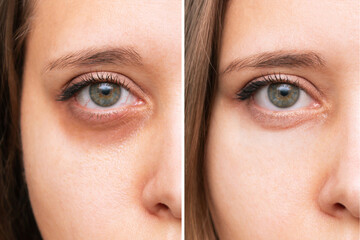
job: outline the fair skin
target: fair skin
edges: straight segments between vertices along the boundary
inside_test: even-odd
[[[208,138],[206,156],[206,172],[211,214],[220,239],[264,240],[301,239],[356,240],[359,236],[360,174],[360,139],[359,10],[357,1],[328,1],[274,0],[268,1],[232,0],[227,7],[220,51],[218,88],[215,97]],[[261,80],[263,75],[270,81],[287,79],[289,84],[298,84],[302,95],[292,107],[274,108],[274,104],[270,102],[267,89],[269,82],[247,95],[242,91],[243,101],[237,95],[248,83]]]
[[[27,39],[21,106],[21,130],[26,181],[35,218],[44,239],[146,239],[150,236],[155,239],[181,239],[181,160],[182,118],[181,77],[181,1],[89,1],[64,1],[38,1],[32,19],[30,34]],[[90,78],[103,82],[116,79],[116,86],[121,92],[119,104],[105,107],[93,103],[88,90],[80,89],[78,93],[65,99],[63,90]],[[127,91],[120,83],[126,85]],[[81,96],[88,99],[82,101]]]

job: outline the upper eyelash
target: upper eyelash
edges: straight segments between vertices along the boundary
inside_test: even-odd
[[[130,91],[129,87],[128,86],[125,82],[115,78],[110,74],[106,74],[105,76],[101,74],[101,75],[97,72],[96,77],[92,74],[83,76],[81,81],[77,83],[71,85],[69,84],[62,90],[61,94],[57,97],[57,101],[65,101],[69,99],[82,89],[92,84],[97,83],[108,82],[112,83],[117,84],[129,91]]]
[[[261,76],[259,80],[252,81],[245,85],[236,95],[238,100],[245,100],[249,98],[259,89],[272,83],[286,83],[294,85],[300,88],[298,81],[293,81],[289,80],[288,76],[280,74],[272,74],[268,75],[265,75]]]

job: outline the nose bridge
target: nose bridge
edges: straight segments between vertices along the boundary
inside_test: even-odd
[[[349,105],[345,114],[346,118],[345,122],[346,126],[346,139],[347,137],[346,145],[344,151],[344,159],[341,159],[339,166],[338,173],[340,181],[339,186],[343,188],[341,193],[344,194],[343,199],[344,205],[354,217],[359,218],[360,213],[360,84],[356,84],[351,90]]]
[[[343,116],[341,124],[344,125],[344,133],[346,140],[342,146],[343,158],[339,159],[339,165],[336,171],[336,180],[335,191],[337,191],[339,203],[343,205],[355,217],[359,218],[360,198],[360,92],[359,84],[350,89],[348,95],[348,101],[345,102],[342,115]]]
[[[340,124],[344,126],[342,128],[344,132],[343,135],[346,140],[343,144],[342,149],[344,156],[340,163],[340,169],[351,172],[351,171],[360,172],[359,166],[360,158],[360,92],[358,87],[353,89],[349,95],[350,100],[344,105],[340,120]]]
[[[346,101],[345,106],[344,106],[342,115],[345,116],[344,123],[345,125],[346,123],[346,133],[349,145],[351,148],[353,153],[355,153],[354,150],[359,149],[360,143],[360,84],[358,83],[349,90],[349,94],[347,95],[348,101]],[[358,156],[358,152],[356,152],[357,154]]]
[[[178,111],[174,108],[169,111],[164,117],[163,129],[164,135],[162,142],[160,157],[158,164],[158,169],[156,175],[156,180],[159,185],[165,184],[169,186],[161,192],[162,196],[168,200],[175,201],[179,194],[177,193],[180,191],[181,183],[181,158],[182,154],[181,123],[179,120],[179,116]]]
[[[167,206],[174,217],[181,218],[181,191],[182,187],[181,178],[181,165],[183,141],[182,136],[183,129],[182,114],[182,110],[180,100],[176,98],[173,104],[168,104],[167,114],[164,115],[164,126],[166,126],[165,132],[166,132],[164,139],[164,149],[162,159],[160,163],[157,175],[159,183],[166,184],[166,188],[158,187],[161,189],[160,196],[164,202],[163,203]]]
[[[345,104],[341,116],[340,123],[344,132],[342,135],[346,140],[342,142],[345,144],[341,147],[342,149],[343,159],[340,159],[338,173],[340,176],[344,175],[343,178],[355,183],[356,181],[360,184],[360,124],[360,89],[358,86],[351,89],[348,95],[349,99]],[[352,186],[350,182],[349,183],[348,187]],[[346,175],[351,177],[345,178]]]
[[[181,108],[175,105],[166,107],[169,108],[163,116],[161,131],[164,132],[163,144],[161,148],[163,148],[163,158],[169,158],[171,155],[171,160],[168,164],[172,164],[181,162],[182,146],[182,133],[183,129],[182,116]]]

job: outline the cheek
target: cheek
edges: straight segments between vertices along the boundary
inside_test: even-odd
[[[54,236],[62,236],[63,240],[71,236],[76,236],[81,239],[88,239],[84,236],[96,236],[100,239],[110,236],[117,230],[116,236],[123,236],[117,225],[120,221],[128,231],[135,227],[128,223],[139,222],[139,217],[145,218],[140,202],[143,186],[148,177],[146,170],[148,162],[138,160],[144,158],[142,150],[147,148],[146,143],[134,138],[122,142],[116,136],[112,138],[113,144],[109,144],[110,139],[106,139],[106,144],[101,144],[103,139],[95,134],[86,134],[87,138],[83,139],[66,129],[59,118],[57,110],[46,104],[48,100],[40,94],[36,94],[36,84],[29,89],[25,82],[22,103],[21,126],[25,173],[32,206],[38,224],[42,234],[50,239]],[[103,227],[99,228],[99,223],[102,223]]]
[[[211,203],[211,210],[219,236],[236,236],[242,239],[258,239],[265,236],[269,239],[279,239],[277,234],[282,233],[282,239],[292,238],[300,225],[318,220],[316,198],[334,156],[330,149],[329,132],[322,127],[314,126],[307,128],[301,127],[279,131],[265,130],[253,123],[249,117],[238,108],[231,108],[218,99],[215,104],[210,127],[207,149],[206,167]]]

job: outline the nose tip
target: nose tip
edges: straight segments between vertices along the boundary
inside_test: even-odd
[[[181,191],[180,189],[176,190],[174,188],[174,190],[169,196],[164,198],[165,200],[163,204],[167,206],[168,207],[171,214],[175,219],[181,219]]]
[[[169,195],[162,198],[162,203],[158,203],[157,205],[160,205],[161,208],[169,213],[173,218],[177,219],[181,219],[181,201],[179,201],[178,193],[174,192],[170,194]]]
[[[170,183],[173,181],[159,181],[156,177],[149,181],[149,182],[145,187],[143,191],[143,203],[148,212],[159,217],[173,218],[173,219],[181,220],[181,188],[179,184]]]
[[[352,218],[359,219],[360,211],[360,179],[358,178],[348,177],[350,176],[340,178],[337,176],[329,179],[323,187],[319,196],[319,204],[321,209],[326,213],[333,216],[338,217],[351,216]]]
[[[344,206],[350,213],[354,217],[359,219],[360,213],[360,188],[358,185],[358,187],[351,190],[348,193],[347,192],[348,196],[344,198],[349,201],[344,201]],[[359,185],[360,185],[360,183],[358,184]]]

